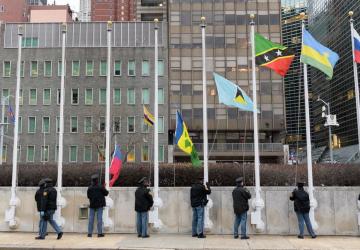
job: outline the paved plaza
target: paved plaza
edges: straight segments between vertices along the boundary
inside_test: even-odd
[[[132,250],[149,250],[153,249],[162,250],[169,249],[173,250],[177,249],[182,250],[214,249],[219,250],[237,249],[252,250],[327,250],[360,250],[360,237],[321,236],[316,239],[307,238],[303,240],[298,239],[294,236],[270,236],[252,235],[250,240],[233,239],[231,235],[210,235],[205,239],[201,239],[193,238],[189,235],[169,234],[154,234],[149,238],[145,239],[139,238],[134,234],[109,234],[104,238],[87,238],[85,234],[65,234],[62,240],[56,240],[56,234],[50,234],[46,240],[40,241],[34,240],[36,234],[28,233],[0,233],[0,249],[80,249],[109,249]]]

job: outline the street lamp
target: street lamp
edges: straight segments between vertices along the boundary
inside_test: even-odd
[[[326,102],[320,98],[320,96],[319,95],[317,101],[319,101],[325,104],[327,106],[322,106],[322,117],[325,118],[326,116],[326,121],[324,125],[326,127],[328,127],[329,135],[329,142],[330,158],[330,162],[333,163],[334,163],[333,155],[332,142],[332,135],[331,126],[339,126],[339,124],[337,122],[336,115],[331,115],[330,108],[330,102]]]

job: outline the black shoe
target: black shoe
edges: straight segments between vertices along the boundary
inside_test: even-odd
[[[57,237],[57,240],[60,240],[62,238],[63,234],[63,232],[60,232]]]
[[[198,237],[198,234],[192,234],[192,237]]]
[[[36,240],[44,240],[46,238],[39,236],[35,237]]]
[[[104,237],[106,236],[103,234],[98,234],[98,236],[99,238]]]
[[[198,238],[206,238],[206,236],[202,233],[198,235]]]
[[[137,235],[138,238],[141,238],[141,235]]]
[[[296,236],[300,239],[304,239],[304,236],[300,235]]]
[[[142,238],[149,238],[151,236],[149,235],[144,235],[146,236],[142,236]]]
[[[92,236],[92,234],[87,234],[87,237],[91,238]]]
[[[246,240],[251,238],[247,236],[243,236],[242,235],[241,240]]]
[[[317,237],[317,235],[310,236],[312,237],[312,239],[318,238]]]
[[[238,239],[240,237],[237,235],[233,237],[235,238],[233,239]]]

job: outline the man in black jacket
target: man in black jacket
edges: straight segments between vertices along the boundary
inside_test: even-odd
[[[204,208],[206,205],[208,201],[207,199],[207,195],[211,193],[211,189],[210,188],[209,183],[203,184],[203,180],[204,179],[200,178],[192,185],[190,192],[190,196],[192,209],[193,210],[192,227],[192,237],[205,238],[207,237],[204,234]]]
[[[233,200],[233,206],[235,215],[234,228],[234,238],[237,239],[238,237],[238,230],[240,224],[241,226],[241,239],[249,239],[249,238],[246,234],[247,212],[249,209],[248,201],[251,197],[251,196],[250,192],[244,187],[243,177],[240,177],[236,179],[236,188],[233,190],[232,194]]]
[[[90,204],[89,222],[88,225],[88,237],[92,237],[94,221],[95,213],[97,213],[97,227],[98,237],[104,237],[103,230],[102,232],[103,222],[102,218],[103,216],[103,209],[106,205],[105,196],[106,196],[110,193],[104,188],[106,187],[101,187],[99,184],[99,175],[95,174],[91,176],[92,181],[91,186],[88,187],[87,194]]]
[[[304,183],[302,182],[298,182],[300,183],[297,183],[298,188],[293,190],[290,200],[294,201],[294,209],[297,215],[298,222],[300,234],[298,236],[299,240],[304,238],[304,224],[305,222],[308,231],[312,238],[316,238],[316,235],[312,228],[311,222],[309,216],[310,206],[310,202],[308,193],[304,190]]]
[[[41,179],[39,183],[39,188],[36,192],[35,196],[35,200],[37,204],[37,209],[39,213],[40,217],[39,226],[39,236],[38,236],[34,239],[41,240],[45,239],[45,234],[43,233],[45,226],[47,222],[45,219],[46,203],[46,198],[44,195],[45,185],[46,183],[44,179]]]
[[[148,222],[148,212],[153,205],[153,198],[150,192],[150,189],[148,188],[150,184],[147,178],[145,177],[144,177],[138,182],[139,186],[135,193],[135,210],[137,213],[137,229],[138,237],[147,238],[149,237],[147,230]]]

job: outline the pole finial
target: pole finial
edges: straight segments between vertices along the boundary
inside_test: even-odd
[[[255,18],[255,14],[253,13],[252,14],[251,12],[250,17],[252,20]]]
[[[300,18],[303,19],[304,19],[306,15],[305,12],[301,12],[300,14]]]
[[[156,23],[160,22],[159,21],[159,19],[155,18],[154,21]]]
[[[65,23],[63,23],[61,24],[62,30],[63,33],[67,32],[67,24]]]
[[[23,25],[18,25],[18,35],[23,35]]]
[[[206,18],[207,17],[203,16],[200,18],[201,22],[201,27],[204,28],[206,27],[205,20],[206,22]]]
[[[348,14],[350,17],[351,19],[354,13],[353,11],[349,11]]]
[[[255,15],[256,14],[252,13],[249,15],[250,19],[250,25],[255,25],[255,19],[254,21],[255,17]]]
[[[112,21],[108,21],[107,24],[107,31],[111,31],[112,29],[113,22]]]

